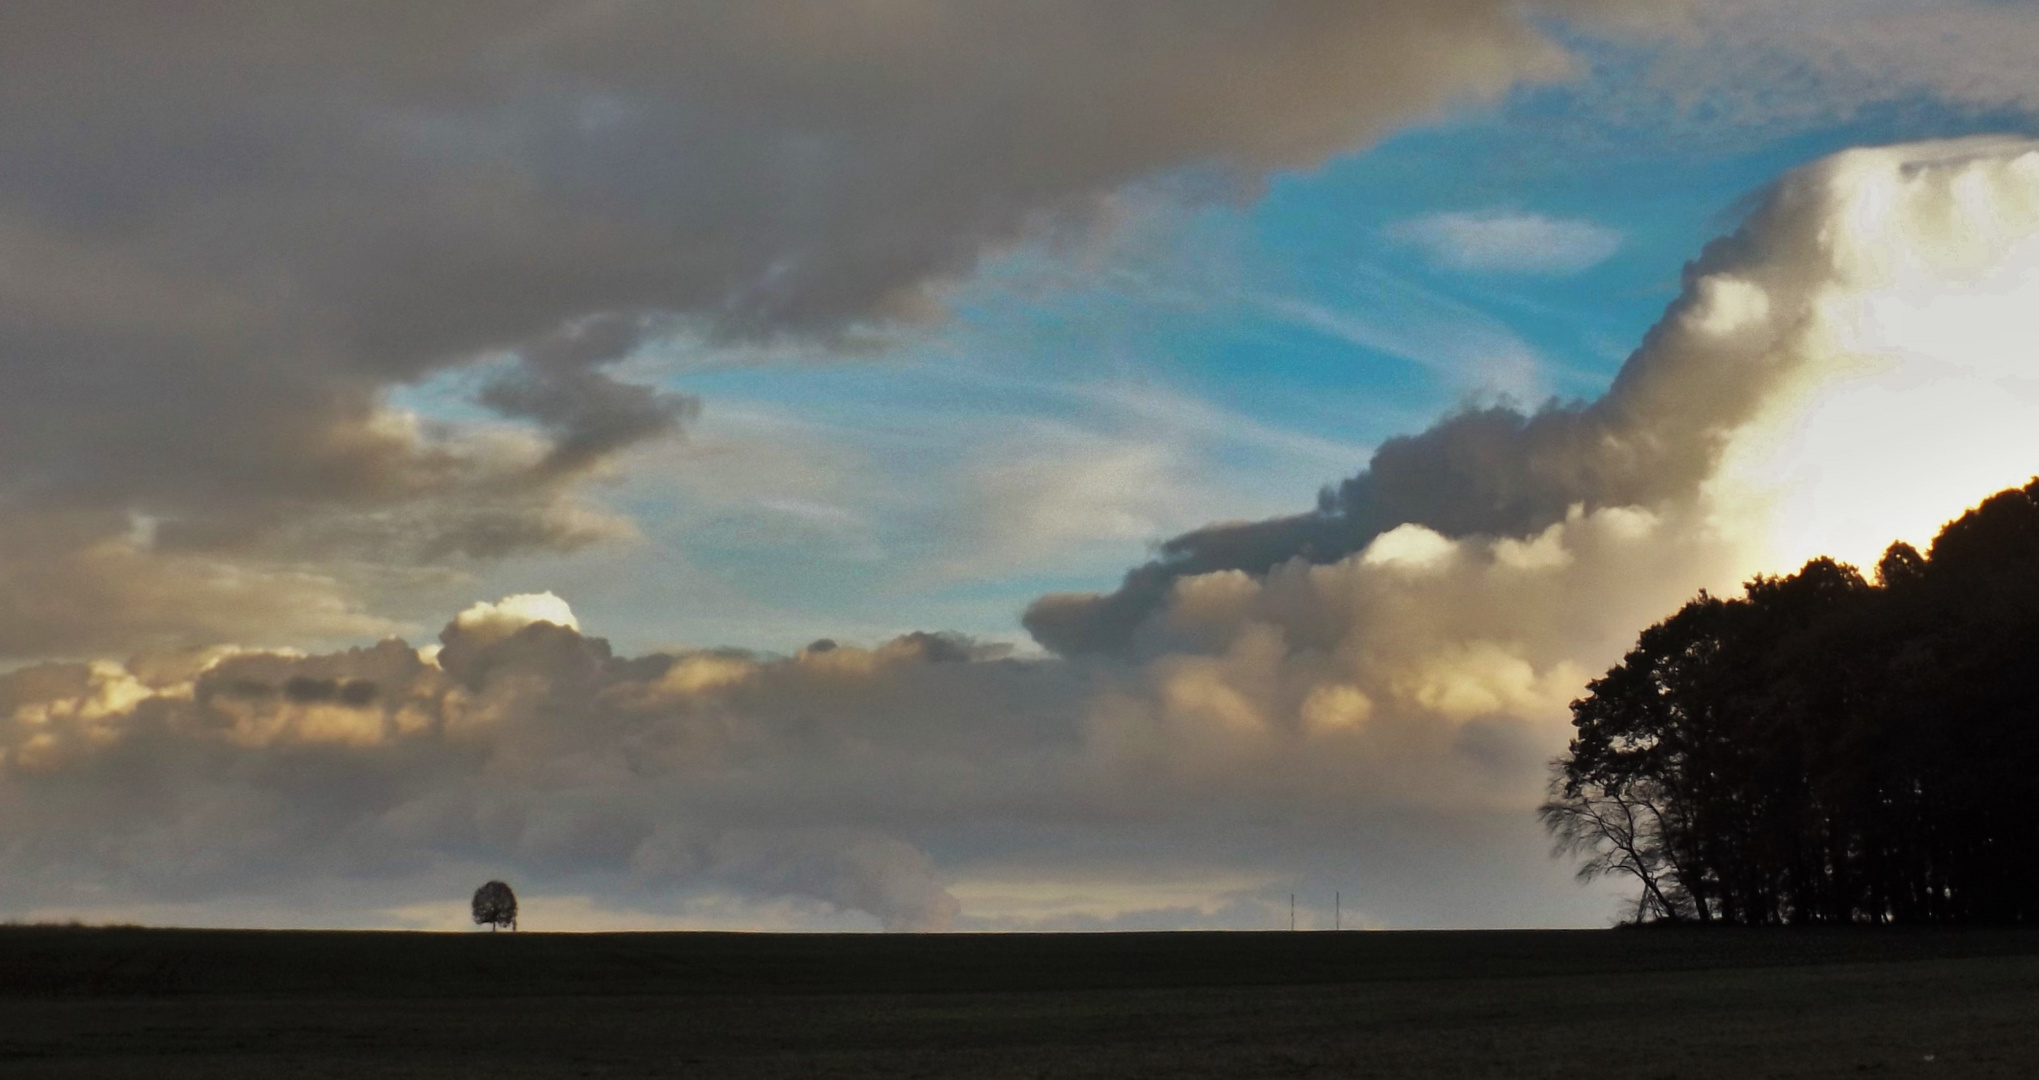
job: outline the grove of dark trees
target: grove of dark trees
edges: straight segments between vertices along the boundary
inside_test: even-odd
[[[1576,732],[1540,814],[1561,849],[1584,857],[1581,876],[1626,875],[1640,887],[1635,919],[1739,923],[2039,922],[2039,479],[2031,485],[1998,493],[1944,528],[1924,555],[1902,542],[1885,552],[1871,581],[1850,566],[1819,557],[1788,577],[1757,577],[1736,600],[1701,594],[1667,620],[1643,632],[1633,650],[1572,705]]]

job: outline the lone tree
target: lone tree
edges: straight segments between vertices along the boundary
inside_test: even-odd
[[[506,926],[514,931],[517,919],[517,900],[511,888],[504,882],[492,880],[477,889],[472,898],[472,917],[477,925],[490,925],[492,933],[498,928]]]

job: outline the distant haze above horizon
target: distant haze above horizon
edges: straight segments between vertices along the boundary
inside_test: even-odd
[[[1146,0],[968,5],[933,0],[276,4],[20,1],[0,8],[0,918],[265,926],[459,928],[482,881],[510,881],[528,929],[1052,930],[1286,927],[1291,893],[1307,926],[1426,927],[1602,926],[1622,909],[1612,884],[1578,885],[1534,818],[1584,684],[1687,598],[1828,554],[1861,565],[2039,472],[2039,6],[1983,0],[1448,0]]]

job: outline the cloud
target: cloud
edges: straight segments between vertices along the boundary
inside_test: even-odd
[[[1212,0],[1010,7],[912,0],[683,4],[564,0],[279,10],[250,0],[207,0],[169,11],[149,3],[7,5],[0,27],[0,355],[0,607],[22,619],[78,610],[57,648],[122,649],[170,638],[344,630],[348,619],[229,619],[233,595],[206,601],[208,576],[187,576],[193,600],[139,620],[125,613],[191,560],[264,579],[306,572],[331,584],[307,605],[344,608],[367,577],[583,546],[633,534],[582,494],[625,450],[687,427],[699,403],[625,378],[621,361],[662,339],[830,342],[937,311],[942,287],[1015,238],[1097,220],[1115,190],[1158,173],[1202,167],[1243,179],[1324,160],[1411,121],[1572,70],[1543,19],[1597,20],[1644,5],[1610,0],[1230,3]],[[393,391],[478,364],[484,420],[436,422],[392,407]],[[154,542],[120,565],[133,576],[81,591],[62,567],[127,534],[134,514],[156,521]],[[216,613],[172,626],[178,608]]]
[[[930,619],[975,633],[1006,634],[1029,586],[1013,577],[1089,577],[1114,570],[1144,551],[1148,539],[1216,517],[1266,515],[1366,454],[1363,448],[1269,428],[1244,416],[1142,381],[1065,385],[1006,374],[947,370],[904,385],[891,380],[881,401],[854,375],[855,410],[821,405],[829,424],[806,419],[816,411],[719,398],[686,442],[634,454],[615,497],[647,518],[647,542],[619,559],[598,550],[583,557],[590,572],[577,576],[548,570],[543,582],[571,587],[579,603],[623,596],[646,620],[642,628],[625,624],[610,604],[603,627],[632,642],[734,642],[783,649],[822,634],[865,638],[896,633]],[[703,551],[717,552],[725,587],[741,593],[709,599],[701,584],[678,578],[672,560]],[[783,605],[780,628],[751,637],[731,623],[760,600]],[[901,618],[902,596],[939,590],[941,615]],[[803,395],[798,374],[773,377]],[[669,603],[648,600],[651,588],[668,591]]]
[[[901,929],[945,928],[965,916],[943,859],[1079,851],[1088,837],[1140,838],[1206,867],[1224,854],[1167,834],[1185,827],[1236,845],[1252,839],[1230,822],[1242,808],[1305,815],[1246,872],[1279,883],[1294,869],[1380,848],[1364,835],[1370,815],[1397,812],[1461,822],[1513,811],[1508,793],[1538,790],[1541,766],[1516,723],[1491,712],[1561,694],[1565,678],[1521,673],[1533,660],[1500,643],[1429,663],[1402,689],[1347,671],[1376,701],[1370,713],[1322,692],[1301,715],[1285,697],[1339,664],[1298,637],[1293,659],[1270,627],[1232,634],[1226,604],[1271,610],[1306,597],[1335,606],[1336,579],[1296,580],[1214,596],[1175,622],[1186,638],[1210,634],[1211,648],[1133,670],[1018,658],[955,636],[912,634],[870,649],[821,643],[790,658],[710,651],[624,658],[552,617],[573,620],[552,598],[521,597],[474,608],[447,626],[435,662],[400,640],[328,655],[222,652],[27,667],[0,677],[0,801],[12,824],[0,852],[0,905],[16,912],[217,902],[246,910],[301,895],[313,922],[399,909],[479,874],[509,877],[531,896],[602,895],[611,906],[661,910],[671,897],[730,891],[766,902],[803,897]],[[1422,918],[1419,909],[1384,904],[1392,917]]]
[[[1029,608],[1025,625],[1043,645],[1063,653],[1125,653],[1180,579],[1225,570],[1263,573],[1291,559],[1328,564],[1363,550],[1385,531],[1413,522],[1446,537],[1533,537],[1576,507],[1660,507],[1696,498],[1715,480],[1725,457],[1797,429],[1810,386],[1835,394],[1841,377],[1896,347],[1878,341],[1907,310],[1985,309],[1986,316],[1965,326],[1933,320],[1939,339],[1914,331],[1903,339],[1915,380],[1929,361],[1954,370],[1986,370],[2000,384],[2016,309],[2001,298],[2022,295],[2030,157],[2015,140],[1982,139],[1845,153],[1787,175],[1734,235],[1715,242],[1686,269],[1684,291],[1623,367],[1607,394],[1592,403],[1550,403],[1530,413],[1503,406],[1468,409],[1417,435],[1388,440],[1366,470],[1324,493],[1315,512],[1267,521],[1209,526],[1162,543],[1161,557],[1130,572],[1113,594],[1051,594]],[[1977,497],[1990,489],[1949,486],[1940,502]],[[2002,455],[1990,456],[2012,470],[2026,467]],[[1988,266],[1989,292],[1973,283]]]
[[[298,567],[251,564],[195,552],[163,551],[152,546],[149,522],[109,514],[50,514],[27,519],[10,515],[0,530],[8,543],[0,547],[0,656],[31,657],[92,655],[110,650],[175,648],[234,640],[256,627],[271,640],[356,639],[395,631],[398,624],[363,607],[346,582],[326,573]]]
[[[595,885],[628,899],[708,883],[758,896],[802,895],[903,928],[942,928],[956,913],[926,853],[893,833],[923,831],[936,803],[980,787],[989,804],[1023,791],[1026,761],[1051,752],[1055,682],[964,639],[919,633],[871,650],[820,646],[791,659],[716,652],[617,659],[601,639],[581,636],[558,598],[541,594],[476,605],[447,625],[434,660],[400,641],[325,655],[255,652],[167,655],[129,663],[41,664],[0,676],[0,801],[27,813],[0,848],[15,867],[41,867],[47,882],[8,899],[16,907],[93,901],[91,883],[75,875],[80,857],[139,904],[280,894],[326,878],[392,883],[380,907],[399,907],[414,877],[490,864],[542,883]],[[958,700],[996,710],[960,727],[947,708]],[[859,746],[894,746],[903,756],[857,761]],[[1007,746],[1004,765],[961,754]]]
[[[1660,64],[1656,77],[1665,84],[1689,91],[1694,87],[1763,110],[1823,108],[1852,112],[1870,104],[1920,94],[1975,108],[2039,110],[2039,28],[2025,4],[1992,0],[1828,0],[1782,6],[1736,0],[1715,0],[1695,7],[1691,33]]]
[[[1483,273],[1515,273],[1560,276],[1576,274],[1613,257],[1624,241],[1619,231],[1587,221],[1560,219],[1532,213],[1459,211],[1430,214],[1390,224],[1386,234],[1396,242],[1418,248],[1433,262],[1446,268]]]
[[[1872,120],[1921,134],[1947,130],[1949,121],[2034,113],[2039,107],[2039,26],[2023,0],[1815,0],[1786,4],[1749,0],[1702,0],[1684,7],[1676,20],[1646,28],[1641,37],[1609,49],[1589,48],[1604,77],[1579,83],[1568,91],[1582,110],[1611,125],[1601,135],[1603,153],[1633,154],[1640,145],[1657,154],[1738,153],[1851,121]],[[1567,140],[1576,149],[1581,130],[1567,124]]]
[[[578,621],[566,602],[551,592],[514,595],[494,603],[478,602],[455,617],[452,624],[461,638],[468,640],[489,641],[499,640],[535,623],[547,623],[573,630],[579,630]]]
[[[912,633],[869,648],[821,641],[789,657],[710,649],[617,656],[554,595],[527,594],[467,609],[444,628],[436,655],[397,640],[324,655],[216,649],[25,667],[0,676],[0,906],[14,911],[109,910],[110,896],[153,911],[212,901],[238,911],[305,896],[309,921],[384,922],[496,875],[567,906],[597,895],[613,910],[685,913],[703,897],[726,896],[897,928],[1261,924],[1283,890],[1342,891],[1363,918],[1385,925],[1592,924],[1613,909],[1548,860],[1531,811],[1568,732],[1566,704],[1646,626],[1702,587],[1725,590],[1803,544],[1850,553],[1870,537],[1918,536],[1995,487],[2039,472],[2039,406],[2024,349],[2039,276],[2039,145],[2008,139],[1852,150],[1783,177],[1745,226],[1693,263],[1683,293],[1600,402],[1533,413],[1469,412],[1387,449],[1316,516],[1241,527],[1269,562],[1188,570],[1177,563],[1141,607],[1095,598],[1043,602],[1110,645],[1103,655],[1027,658],[956,635]],[[995,887],[1015,879],[1077,883],[1052,897]]]
[[[1428,368],[1438,378],[1472,393],[1534,400],[1546,393],[1542,357],[1508,327],[1484,312],[1381,272],[1362,272],[1349,308],[1284,297],[1266,300],[1267,313],[1319,334]]]
[[[910,927],[1249,920],[1273,888],[1349,879],[1353,906],[1387,926],[1598,921],[1602,909],[1548,862],[1530,811],[1566,730],[1565,703],[1647,623],[1700,587],[1725,587],[1800,547],[1843,548],[1921,530],[2039,460],[2024,332],[2039,277],[2039,152],[2012,140],[1848,152],[1783,178],[1742,228],[1693,261],[1681,295],[1600,401],[1466,411],[1387,447],[1308,515],[1187,533],[1111,597],[1049,597],[1029,625],[1067,658],[1025,658],[958,636],[913,633],[869,647],[819,642],[790,657],[701,649],[619,656],[555,597],[522,595],[454,615],[435,653],[398,640],[335,652],[174,648],[193,631],[314,608],[329,627],[365,618],[319,573],[251,577],[220,530],[312,505],[488,509],[492,490],[557,510],[557,474],[598,465],[558,449],[639,429],[635,407],[589,414],[507,394],[539,432],[441,432],[376,412],[374,388],[444,362],[466,344],[408,352],[408,331],[460,344],[464,316],[423,330],[401,318],[418,278],[382,286],[314,261],[305,335],[274,338],[310,368],[258,363],[249,347],[138,353],[198,380],[176,454],[151,456],[143,399],[167,394],[140,361],[77,393],[102,409],[134,475],[97,456],[8,457],[14,525],[48,544],[5,562],[12,590],[85,551],[138,560],[146,571],[74,572],[149,618],[99,633],[90,610],[53,618],[71,584],[20,610],[10,641],[32,643],[46,626],[78,626],[65,649],[114,640],[151,645],[123,660],[34,663],[0,677],[0,904],[14,911],[303,903],[307,922],[462,898],[484,876],[511,876],[536,897],[601,897],[649,912],[720,894]],[[604,395],[608,361],[665,304],[536,304],[521,286],[444,299],[517,311],[527,328],[492,341],[511,379]],[[487,162],[509,145],[633,123],[630,103],[573,99],[570,125],[449,126],[430,109],[387,118],[389,140],[419,129]],[[102,191],[104,241],[108,287],[203,230],[134,192]],[[738,297],[719,331],[804,330],[889,307],[846,301],[769,262],[766,294]],[[215,333],[210,278],[156,273],[169,300],[123,291],[156,344],[172,316]],[[508,89],[456,79],[418,58],[378,85],[491,116]],[[1079,878],[1091,874],[1082,903],[999,898],[972,880]],[[225,611],[163,576],[164,566],[238,574],[247,611]],[[568,261],[557,295],[617,282],[633,264]],[[1036,208],[1104,179],[1088,174],[999,191]],[[861,44],[794,25],[802,71]],[[373,484],[301,451],[307,432],[376,466]],[[117,142],[107,153],[163,152],[179,168],[176,94],[163,94],[163,144]],[[38,320],[97,291],[36,293],[20,272],[11,279]],[[15,366],[46,403],[63,403],[64,367]],[[363,405],[352,429],[302,405],[334,396]],[[1278,132],[1247,132],[1239,161],[1277,161]],[[519,199],[575,172],[494,177]],[[492,286],[519,283],[521,256],[496,265],[468,251]],[[249,215],[305,206],[285,196],[226,201]],[[356,526],[437,537],[440,519]],[[227,463],[276,439],[245,475],[194,466]],[[211,165],[239,177],[225,125]],[[433,21],[403,47],[439,56]],[[51,184],[45,221],[76,224]],[[153,493],[176,512],[129,511],[138,493]],[[1145,900],[1127,865],[1169,884]],[[647,61],[615,77],[681,77]],[[93,316],[78,341],[125,326]],[[305,162],[262,155],[264,177]]]
[[[317,921],[379,920],[507,874],[541,897],[601,896],[617,909],[685,912],[689,897],[731,895],[899,928],[1255,924],[1281,890],[1337,884],[1366,918],[1389,925],[1593,922],[1604,910],[1547,862],[1530,812],[1567,730],[1565,704],[1646,625],[1701,587],[1724,589],[1802,543],[1827,551],[1928,531],[1967,502],[2039,468],[2038,400],[2023,350],[2039,276],[2039,146],[2011,139],[1850,151],[1784,177],[1745,226],[1694,262],[1683,294],[1600,402],[1528,414],[1464,413],[1382,455],[1318,515],[1253,527],[1278,558],[1261,567],[1176,571],[1105,657],[1024,659],[957,635],[908,634],[868,649],[822,641],[790,657],[710,650],[618,657],[553,594],[527,594],[468,608],[446,626],[436,655],[399,641],[321,655],[221,649],[22,668],[0,677],[0,904],[17,911],[108,910],[109,895],[170,911],[214,901],[240,911],[303,895]],[[1424,515],[1343,537],[1323,525],[1361,508],[1385,522],[1412,506]],[[984,885],[1016,877],[1082,883],[1047,899]],[[1346,545],[1330,557],[1273,541],[1313,535]]]
[[[956,435],[973,447],[958,457],[953,476],[915,461],[919,483],[946,486],[930,530],[944,539],[931,569],[952,578],[1099,566],[1120,562],[1156,534],[1225,512],[1264,512],[1281,504],[1269,491],[1269,478],[1283,474],[1309,476],[1354,460],[1354,447],[1271,429],[1244,416],[1149,384],[1105,384],[1055,392],[1070,415],[1053,420],[1023,417],[1002,422],[976,416]]]
[[[686,897],[736,895],[863,914],[891,927],[1251,923],[1281,889],[1337,882],[1367,918],[1391,925],[1593,922],[1603,910],[1544,858],[1531,811],[1567,730],[1566,703],[1645,626],[1701,587],[1720,589],[1808,550],[1868,551],[1893,535],[1919,537],[1981,495],[2039,469],[2025,330],[2039,284],[2039,146],[2011,139],[1853,150],[1785,176],[1743,227],[1694,261],[1681,296],[1598,403],[1464,413],[1389,447],[1312,516],[1206,530],[1174,551],[1257,553],[1258,564],[1149,568],[1145,594],[1043,600],[1035,609],[1092,635],[1103,655],[1028,659],[955,635],[911,633],[871,648],[820,642],[790,657],[707,650],[618,657],[549,593],[475,605],[448,623],[436,654],[398,641],[327,654],[213,650],[22,668],[0,677],[0,904],[15,910],[104,909],[111,894],[150,904],[263,904],[331,880],[364,920],[507,873],[541,896],[602,896],[619,908],[666,910]],[[1014,876],[1088,883],[1053,903],[982,887]],[[1102,871],[1131,865],[1165,889]]]

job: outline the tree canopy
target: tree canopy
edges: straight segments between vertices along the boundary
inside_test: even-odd
[[[517,900],[511,888],[504,882],[492,880],[477,888],[472,900],[472,918],[477,925],[489,925],[492,930],[505,926],[515,929],[517,917]]]
[[[1790,576],[1755,578],[1735,600],[1702,593],[1668,619],[1644,631],[1634,648],[1572,705],[1576,732],[1540,813],[1561,849],[1583,857],[1581,876],[1624,875],[1638,884],[1637,919],[1770,923],[2039,921],[2039,479],[1997,494],[1945,527],[1925,554],[1899,542],[1882,555],[1872,582],[1851,566],[1818,557]]]

